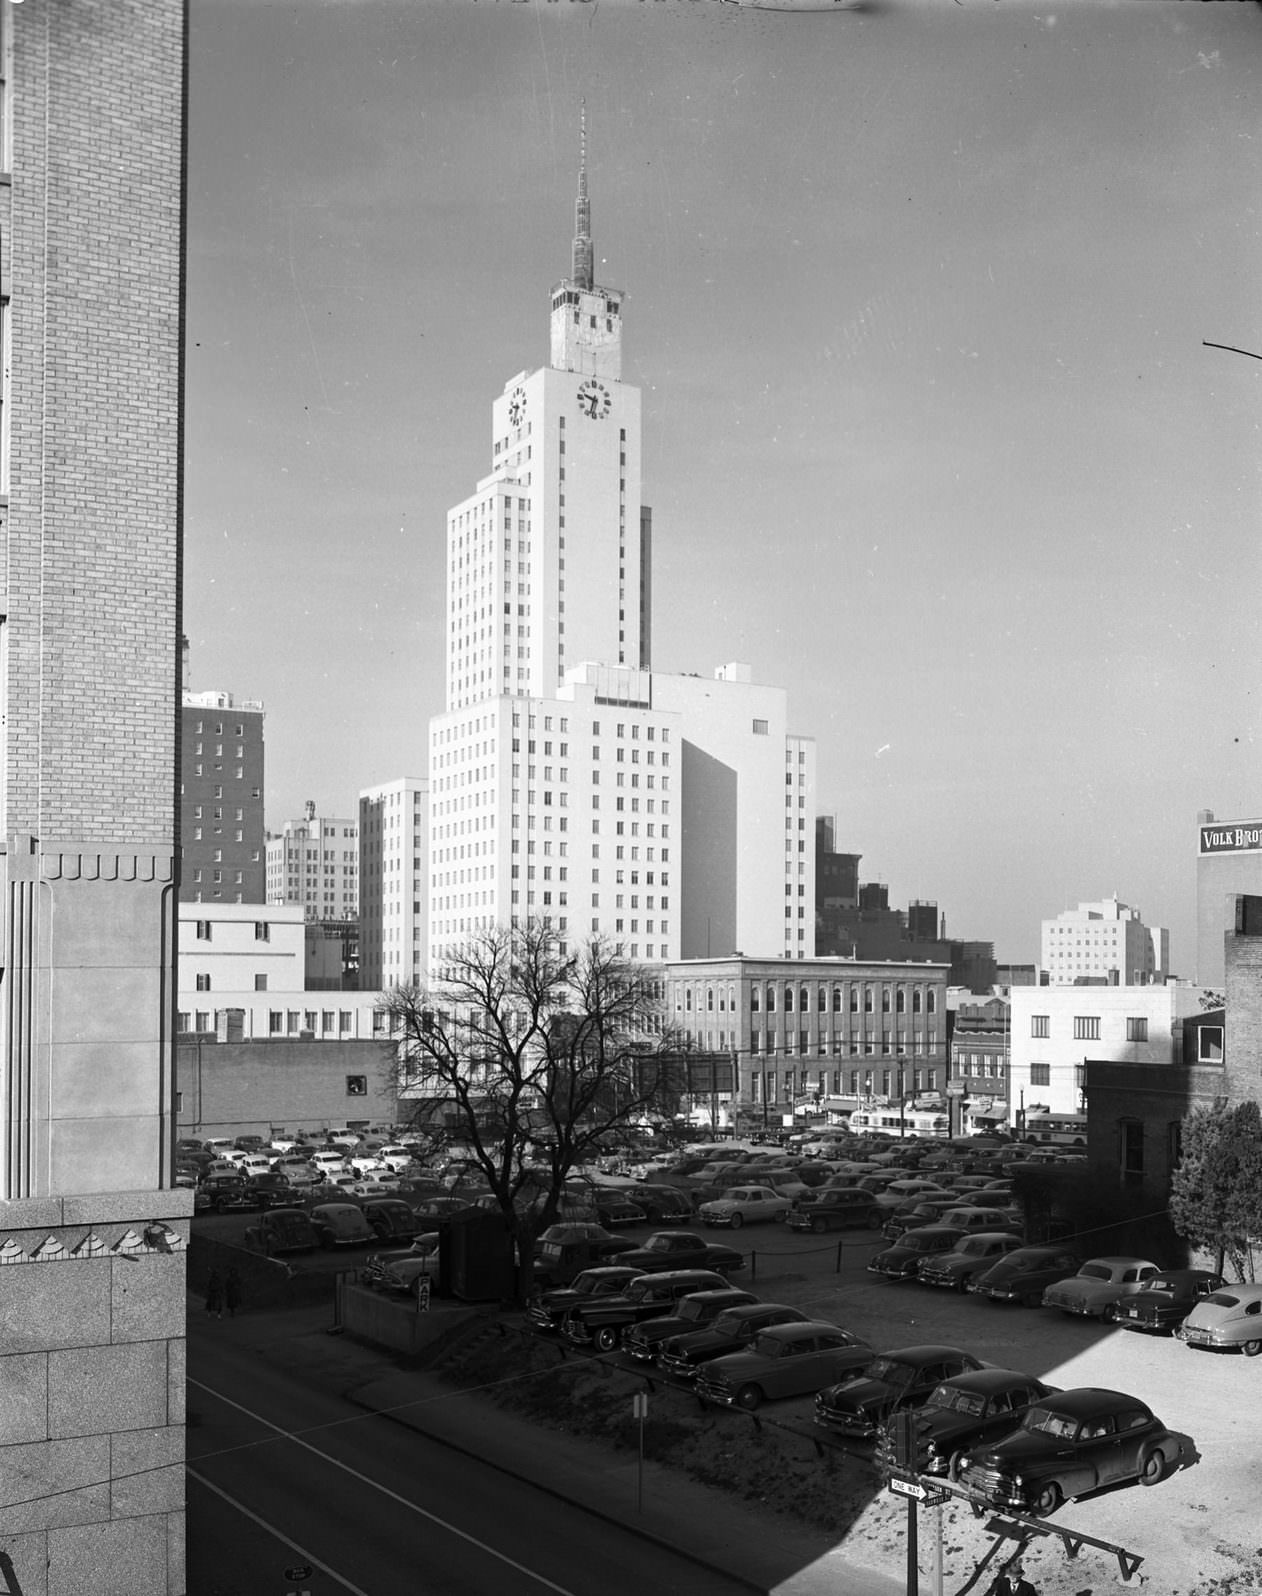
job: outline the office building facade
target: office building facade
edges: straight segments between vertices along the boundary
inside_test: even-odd
[[[182,856],[180,901],[262,904],[265,900],[264,760],[264,706],[256,700],[240,700],[228,691],[184,692],[180,714],[181,758],[180,831]]]
[[[452,955],[478,930],[530,919],[550,921],[563,942],[605,935],[638,962],[749,949],[802,959],[814,954],[814,744],[789,732],[785,692],[757,683],[741,664],[721,665],[709,679],[652,670],[651,514],[641,498],[641,393],[622,377],[623,291],[595,283],[584,131],[571,271],[551,292],[550,365],[512,376],[492,405],[489,472],[447,518],[447,709],[430,724],[429,967],[438,980]]]
[[[269,833],[266,842],[266,903],[271,904],[301,904],[308,920],[339,922],[356,919],[359,911],[359,823],[357,818],[337,818],[319,815],[314,801],[306,802],[303,818],[286,821],[278,833]]]
[[[1163,928],[1145,926],[1137,910],[1112,897],[1098,902],[1086,902],[1041,923],[1041,963],[1049,986],[1094,983],[1128,986],[1147,985],[1165,981],[1169,964],[1168,932]]]
[[[422,984],[427,968],[429,806],[428,781],[415,778],[402,778],[360,792],[359,799],[360,894],[359,917],[359,971],[361,987],[378,991],[397,986],[407,987]]]

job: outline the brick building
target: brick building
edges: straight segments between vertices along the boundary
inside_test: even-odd
[[[258,701],[237,699],[231,692],[185,693],[181,710],[181,773],[180,828],[182,855],[180,893],[181,901],[260,904],[266,901],[264,806],[264,706]]]
[[[149,1596],[183,1591],[185,1255],[191,1195],[171,1188],[179,689],[184,8],[180,0],[61,0],[54,4],[0,5],[0,240],[0,312],[6,358],[0,491],[6,595],[0,631],[5,1005],[0,1021],[0,1548],[7,1589],[58,1596],[93,1588]]]

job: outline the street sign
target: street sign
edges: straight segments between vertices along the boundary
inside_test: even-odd
[[[647,1415],[648,1396],[646,1392],[633,1395],[633,1418],[644,1419]]]
[[[417,1313],[425,1313],[430,1310],[431,1302],[431,1290],[432,1284],[429,1276],[423,1275],[416,1279],[415,1285],[417,1309]]]
[[[939,1490],[930,1485],[926,1485],[918,1481],[891,1475],[888,1481],[888,1487],[891,1493],[914,1499],[927,1506],[937,1506],[950,1500],[950,1493]]]

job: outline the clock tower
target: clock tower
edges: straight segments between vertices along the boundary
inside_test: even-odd
[[[594,282],[594,258],[587,179],[586,105],[581,111],[579,188],[577,197],[571,274],[556,285],[551,296],[551,363],[552,368],[615,381],[621,378],[621,327],[622,291],[600,286]]]

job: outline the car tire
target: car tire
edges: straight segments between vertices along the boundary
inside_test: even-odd
[[[1164,1454],[1160,1448],[1156,1448],[1145,1456],[1142,1461],[1139,1476],[1140,1484],[1150,1487],[1157,1485],[1165,1478],[1167,1471],[1167,1461]]]
[[[1109,1303],[1105,1307],[1101,1315],[1101,1322],[1108,1324],[1116,1323],[1118,1319],[1118,1307],[1116,1303]]]
[[[1064,1502],[1064,1494],[1058,1484],[1052,1481],[1040,1488],[1030,1508],[1031,1516],[1038,1517],[1046,1517],[1055,1512]]]
[[[735,1396],[735,1405],[746,1411],[753,1411],[759,1407],[763,1398],[763,1392],[758,1385],[751,1383],[740,1387]]]
[[[1243,1355],[1247,1357],[1255,1357],[1262,1353],[1262,1340],[1253,1339],[1243,1342],[1241,1348]]]
[[[743,1224],[743,1216],[738,1212],[734,1212],[731,1217],[730,1222],[730,1228],[734,1230],[741,1228]]]
[[[811,1227],[813,1234],[824,1234],[828,1228],[827,1222],[824,1218],[816,1216],[812,1222]]]
[[[619,1333],[617,1328],[613,1326],[601,1326],[594,1333],[594,1343],[597,1350],[601,1352],[612,1352],[617,1348],[619,1340]]]
[[[950,1455],[947,1466],[946,1477],[949,1482],[958,1482],[960,1471],[966,1454],[964,1450],[958,1450]]]

